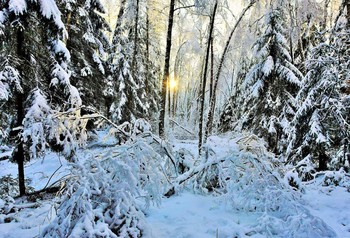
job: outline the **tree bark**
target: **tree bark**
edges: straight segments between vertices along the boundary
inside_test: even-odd
[[[213,95],[213,91],[214,75],[214,46],[213,48],[214,43],[214,39],[212,36],[211,43],[211,53],[210,57],[211,55],[211,59],[210,76],[210,88],[209,101],[211,101]]]
[[[327,29],[327,25],[328,11],[328,7],[330,3],[330,0],[326,0],[324,3],[324,13],[322,25],[322,30],[323,30]]]
[[[203,143],[203,124],[204,110],[205,96],[205,92],[207,77],[208,66],[210,54],[210,46],[212,42],[212,37],[215,19],[215,16],[217,8],[217,0],[214,5],[214,6],[210,21],[209,32],[207,44],[206,54],[205,59],[205,63],[203,75],[202,84],[200,95],[200,109],[199,114],[200,118],[199,119],[199,135],[198,133],[199,141],[198,145],[199,153],[200,155]]]
[[[214,115],[216,100],[216,93],[217,89],[218,81],[219,80],[223,65],[229,46],[231,40],[236,29],[244,16],[249,9],[255,4],[257,0],[251,0],[248,6],[244,9],[243,10],[240,16],[234,26],[234,27],[231,32],[227,41],[222,55],[220,61],[217,73],[215,79],[213,89],[212,97],[210,101],[208,117],[206,126],[204,142],[205,143],[210,131],[212,130],[213,119]]]
[[[173,23],[175,4],[175,0],[170,0],[170,4],[168,22],[167,38],[166,45],[165,60],[164,65],[164,69],[162,81],[161,100],[160,110],[159,123],[159,135],[163,140],[165,136],[165,130],[164,126],[165,120],[165,109],[166,103],[167,87],[169,78],[170,58],[172,39],[172,33]]]
[[[146,7],[146,67],[146,93],[148,96],[150,92],[151,94],[150,85],[150,74],[149,70],[150,58],[149,43],[150,45],[149,36],[149,28],[150,24],[149,19],[149,13],[148,4]]]
[[[132,62],[132,69],[133,75],[136,75],[137,67],[137,62],[136,58],[137,54],[138,36],[138,30],[139,12],[139,0],[136,0],[136,9],[135,18],[134,35],[133,57]]]
[[[24,148],[21,130],[17,130],[15,134],[17,141],[17,145],[13,156],[18,165],[18,176],[19,188],[20,196],[25,195],[26,190],[25,186],[24,163],[25,159],[24,152]],[[21,127],[24,117],[24,110],[23,105],[24,101],[23,94],[24,93],[16,91],[16,105],[17,115],[16,126],[17,128]],[[26,57],[24,46],[24,32],[22,28],[17,28],[17,54],[23,61]],[[22,77],[24,74],[23,66],[21,66],[19,71]]]
[[[348,1],[346,5],[347,11],[347,28],[350,29],[350,1]]]

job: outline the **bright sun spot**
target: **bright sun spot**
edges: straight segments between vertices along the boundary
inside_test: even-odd
[[[172,90],[176,88],[178,83],[177,82],[176,80],[172,78],[171,80],[170,78],[169,84],[171,90],[172,88]]]

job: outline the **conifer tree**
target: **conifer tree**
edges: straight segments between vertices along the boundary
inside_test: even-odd
[[[113,98],[110,108],[111,117],[117,122],[121,123],[127,121],[132,121],[137,118],[149,115],[150,104],[153,104],[153,108],[157,108],[156,101],[157,93],[153,92],[156,88],[154,87],[155,75],[152,71],[154,68],[149,61],[147,50],[147,45],[149,42],[147,38],[147,25],[145,25],[147,14],[146,7],[147,1],[140,0],[136,1],[122,1],[122,3],[112,41],[111,51],[108,62],[111,64],[111,74],[108,79],[106,94]]]
[[[324,43],[316,47],[313,51],[312,57],[307,61],[307,68],[308,72],[303,82],[303,87],[296,98],[299,103],[299,107],[293,120],[289,138],[290,143],[286,154],[290,157],[290,161],[297,162],[308,157],[314,162],[318,162],[318,169],[323,170],[327,169],[327,163],[331,162],[329,158],[335,158],[340,149],[341,145],[348,136],[346,122],[344,115],[346,110],[341,99],[340,89],[341,83],[337,66],[338,62],[331,45]],[[342,161],[343,166],[346,161]]]
[[[19,1],[0,1],[0,25],[4,39],[1,50],[0,87],[1,100],[6,102],[4,109],[11,110],[15,117],[11,125],[11,136],[16,146],[12,159],[18,163],[20,195],[25,195],[24,174],[24,162],[35,156],[48,145],[59,150],[68,156],[73,155],[78,135],[84,137],[84,132],[76,128],[83,128],[82,122],[78,120],[79,116],[79,108],[82,103],[77,89],[70,84],[70,73],[67,67],[70,58],[70,54],[62,40],[66,34],[59,10],[54,0],[36,1],[23,0]]]
[[[322,42],[313,49],[311,56],[306,63],[307,74],[305,78],[302,82],[303,86],[297,96],[298,109],[293,120],[289,138],[289,144],[287,154],[290,162],[296,163],[307,158],[311,163],[318,164],[318,170],[325,170],[331,165],[333,169],[338,169],[342,166],[349,170],[348,145],[349,141],[348,124],[348,104],[343,98],[341,91],[342,85],[349,74],[349,68],[347,65],[349,61],[348,49],[346,46],[350,37],[346,32],[346,21],[340,21],[337,25],[335,31],[331,36],[330,43]]]
[[[110,27],[103,17],[99,14],[106,13],[100,0],[76,0],[74,1],[60,0],[60,8],[63,14],[64,23],[68,33],[69,37],[66,42],[67,48],[71,54],[71,61],[69,65],[72,72],[71,81],[78,88],[85,105],[100,107],[104,106],[103,97],[101,91],[108,73],[105,60],[110,45],[107,37],[104,32],[110,31]]]
[[[300,80],[302,76],[299,70],[292,64],[287,42],[285,36],[283,5],[280,5],[276,8],[271,7],[266,16],[266,28],[264,32],[254,45],[256,58],[243,83],[244,90],[244,94],[248,95],[243,110],[244,112],[240,127],[243,129],[251,130],[258,135],[266,139],[270,150],[276,153],[280,152],[284,143],[285,131],[289,126],[290,121],[294,115],[295,105],[295,96],[301,84]]]

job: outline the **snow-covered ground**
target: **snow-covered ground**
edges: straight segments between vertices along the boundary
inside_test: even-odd
[[[164,238],[168,237],[189,238],[191,237],[196,238],[219,237],[223,238],[234,237],[266,237],[262,235],[254,233],[251,227],[255,223],[257,218],[260,214],[238,212],[233,210],[217,197],[197,195],[187,192],[181,194],[165,200],[159,208],[151,208],[148,213],[147,220],[152,230],[146,236],[147,238],[156,237]],[[338,238],[346,238],[350,237],[350,193],[344,188],[339,187],[329,192],[329,188],[320,190],[306,186],[305,201],[305,207],[315,216],[320,218],[335,231]]]
[[[233,210],[217,197],[198,195],[187,191],[171,197],[164,199],[160,207],[151,207],[147,212],[146,219],[150,229],[144,234],[146,238],[166,238],[170,237],[179,238],[186,238],[245,237],[266,237],[262,235],[254,233],[251,227],[256,221],[259,214],[238,212]],[[312,214],[320,218],[328,224],[336,233],[338,238],[345,238],[350,237],[350,194],[343,188],[337,188],[330,192],[323,192],[319,190],[307,190],[305,195],[306,207],[310,210]],[[54,202],[46,201],[37,208],[30,208],[24,209],[18,213],[17,220],[10,223],[4,223],[0,224],[0,238],[36,237],[43,228],[53,219],[55,211]]]
[[[244,212],[236,210],[221,197],[206,195],[195,194],[188,189],[182,188],[178,193],[169,198],[164,198],[160,206],[151,206],[146,212],[146,219],[149,229],[144,232],[144,238],[178,238],[191,237],[195,238],[218,237],[267,237],[254,230],[261,213],[255,212]],[[324,187],[320,184],[309,184],[304,186],[305,192],[302,196],[302,205],[310,214],[323,220],[336,235],[335,237],[343,238],[350,237],[350,193],[344,187]],[[17,211],[14,220],[6,220],[7,216],[1,213],[2,203],[0,207],[0,238],[25,238],[37,237],[42,230],[55,216],[57,206],[54,198],[22,203],[21,199],[16,200],[14,207]],[[28,163],[25,168],[26,177],[31,179],[30,185],[37,190],[46,186],[69,174],[67,162],[53,153],[48,153],[44,160],[35,160]],[[210,137],[209,142],[213,153],[220,155],[236,149],[238,139],[227,135],[219,137]],[[6,161],[0,161],[0,177],[8,175],[17,176],[17,165]],[[189,141],[176,141],[174,149],[184,148],[195,156],[197,152],[197,142]],[[95,144],[80,152],[82,157],[95,154],[103,149],[99,144]],[[105,138],[104,143],[113,144],[113,140]],[[304,236],[294,236],[302,238]]]
[[[185,192],[164,200],[160,207],[154,207],[149,210],[147,214],[147,220],[150,226],[150,231],[144,236],[148,238],[159,237],[170,237],[187,238],[191,237],[202,238],[225,237],[245,237],[245,234],[251,231],[249,227],[257,217],[253,214],[241,214],[237,213],[231,208],[221,201],[217,197],[198,195],[189,192]],[[255,235],[251,237],[264,237],[260,235]]]

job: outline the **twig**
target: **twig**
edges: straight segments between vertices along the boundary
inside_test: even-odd
[[[195,5],[188,5],[190,6],[185,6],[179,7],[174,9],[174,12],[181,9],[185,9],[195,7]]]
[[[60,158],[59,156],[60,165],[54,172],[50,177],[46,184],[42,190],[45,190],[53,177],[58,170],[62,168],[62,163]]]
[[[174,120],[169,118],[169,121],[173,123],[179,127],[187,132],[192,135],[196,135],[195,134],[184,127],[179,124],[179,123]]]

